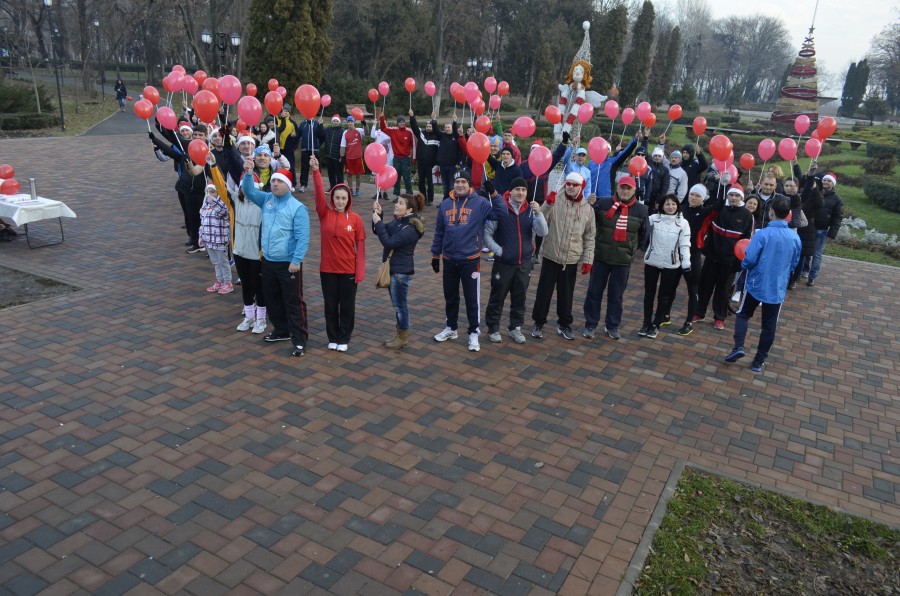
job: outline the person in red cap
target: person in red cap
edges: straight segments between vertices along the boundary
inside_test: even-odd
[[[714,328],[723,331],[729,308],[729,292],[734,274],[741,270],[741,261],[735,254],[735,246],[740,239],[750,239],[753,232],[754,222],[752,214],[743,206],[744,192],[742,185],[734,184],[728,190],[724,200],[720,200],[714,212],[705,221],[697,239],[703,238],[702,250],[705,257],[701,271],[698,302],[691,324],[705,320],[707,308],[711,298],[714,314]]]
[[[585,324],[582,337],[592,339],[599,321],[604,290],[607,290],[607,308],[605,320],[605,333],[614,340],[620,339],[620,328],[623,309],[623,298],[633,258],[638,248],[646,250],[650,240],[650,229],[647,206],[636,200],[636,182],[632,176],[624,176],[619,179],[615,197],[598,198],[593,207],[596,220],[596,241],[593,256],[593,267],[588,266],[591,274],[584,306]]]

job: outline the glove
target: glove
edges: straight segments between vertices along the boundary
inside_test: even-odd
[[[557,196],[557,192],[550,192],[545,198],[545,203],[551,205],[555,204]]]
[[[570,139],[570,135],[569,132],[563,132],[562,137],[562,143],[564,144],[568,144]]]
[[[589,275],[592,269],[592,265],[588,263],[583,263],[581,269],[581,274],[583,275]]]
[[[435,273],[439,273],[440,271],[440,257],[433,257],[432,260],[432,268]]]
[[[155,139],[155,135],[151,132],[148,131],[148,135],[151,140],[153,140]]]
[[[492,196],[495,192],[495,188],[490,180],[485,180],[483,183],[483,187],[486,192],[487,192],[489,196]]]

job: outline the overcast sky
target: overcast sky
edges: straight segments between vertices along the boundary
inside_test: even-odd
[[[893,0],[820,0],[816,16],[814,35],[818,61],[822,61],[826,69],[834,73],[842,72],[850,63],[860,61],[867,52],[872,38],[891,22],[900,18],[900,3]],[[799,51],[813,18],[816,0],[752,0],[741,2],[729,2],[711,1],[709,4],[715,18],[760,14],[780,17],[791,33],[795,49]],[[839,94],[843,83],[842,77],[837,88],[828,91]]]

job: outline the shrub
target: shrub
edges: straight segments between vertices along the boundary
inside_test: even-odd
[[[889,156],[874,158],[863,162],[862,167],[866,174],[872,176],[891,176],[895,165],[895,159],[893,155],[887,155]]]
[[[900,213],[900,184],[895,180],[870,176],[865,179],[863,186],[864,193],[872,202],[881,207],[890,211]]]
[[[887,145],[868,142],[866,145],[867,156],[871,158],[880,158],[895,157],[900,155],[900,149],[895,145]]]
[[[0,83],[0,114],[7,114],[27,112],[33,112],[36,108],[34,96],[34,88],[29,84],[23,84],[17,83]],[[43,85],[38,83],[37,87],[39,99],[42,111],[51,112],[56,109],[55,105],[50,99]]]
[[[0,130],[7,131],[50,128],[59,125],[59,118],[58,114],[52,113],[40,113],[33,112],[27,113],[9,114],[0,116]]]

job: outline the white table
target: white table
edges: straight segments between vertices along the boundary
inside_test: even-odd
[[[62,217],[76,218],[76,214],[63,202],[40,197],[33,200],[29,194],[17,194],[15,195],[0,195],[0,216],[10,219],[18,226],[24,226],[26,239],[30,248],[60,244],[64,241],[64,236],[62,222]],[[28,233],[28,224],[37,221],[54,218],[58,220],[60,231],[60,241],[36,246],[32,246]]]

